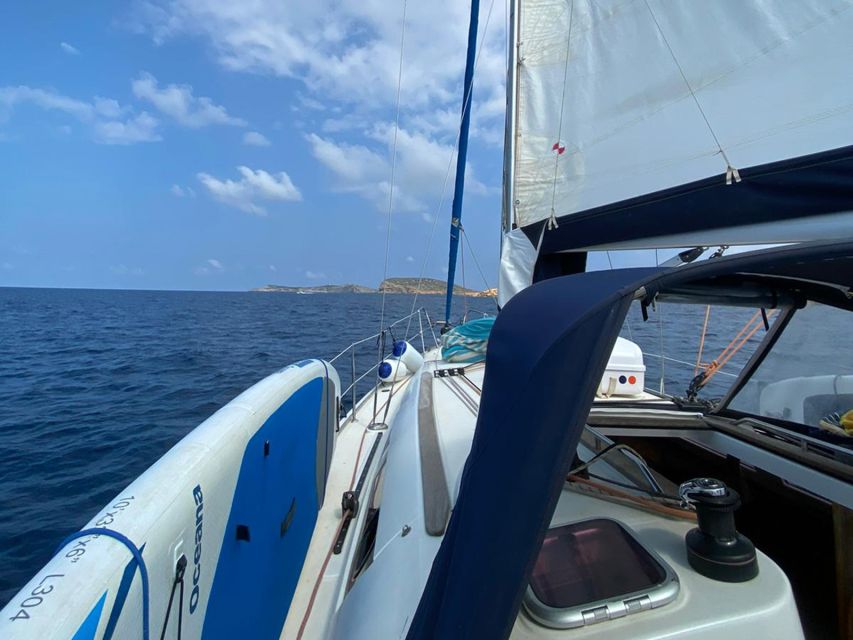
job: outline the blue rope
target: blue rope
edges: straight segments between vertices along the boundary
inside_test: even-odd
[[[144,560],[140,551],[132,541],[124,535],[116,531],[105,528],[88,528],[71,534],[63,540],[57,549],[56,554],[73,540],[91,535],[104,535],[112,538],[122,543],[131,553],[139,569],[141,578],[142,588],[142,608],[143,612],[142,629],[142,636],[143,640],[149,640],[149,582],[147,569]]]

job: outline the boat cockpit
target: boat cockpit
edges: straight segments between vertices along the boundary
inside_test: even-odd
[[[378,445],[372,471],[365,468],[365,490],[370,507],[355,520],[340,557],[330,562],[321,586],[340,581],[337,615],[319,626],[337,638],[422,637],[596,638],[843,637],[850,622],[850,547],[853,501],[850,441],[845,429],[852,406],[844,356],[851,301],[844,283],[851,249],[842,243],[819,248],[826,279],[816,279],[808,248],[781,249],[760,257],[740,256],[670,270],[592,273],[542,282],[512,300],[495,322],[485,363],[457,364],[431,352],[419,374],[397,383],[386,441]],[[630,344],[616,342],[632,302],[645,317],[673,304],[722,304],[757,315],[758,323],[726,392],[690,374],[683,397],[649,390],[652,378]],[[377,608],[399,614],[364,616]],[[372,433],[364,452],[382,437]]]

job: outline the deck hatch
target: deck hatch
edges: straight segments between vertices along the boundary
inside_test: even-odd
[[[615,520],[599,518],[555,527],[547,532],[537,559],[524,600],[524,607],[532,617],[545,626],[562,629],[591,625],[661,606],[670,602],[677,596],[679,585],[676,575],[661,558],[645,547],[630,529]]]

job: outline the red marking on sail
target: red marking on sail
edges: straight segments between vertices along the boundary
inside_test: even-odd
[[[552,148],[552,150],[557,151],[558,155],[562,155],[563,154],[565,150],[565,146],[561,146],[559,142],[555,142]]]

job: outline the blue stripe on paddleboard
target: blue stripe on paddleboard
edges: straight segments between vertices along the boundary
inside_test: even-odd
[[[323,378],[315,377],[292,394],[269,418],[250,440],[245,450],[235,490],[205,614],[202,636],[204,640],[230,640],[247,637],[247,623],[252,639],[277,639],[280,635],[307,551],[317,518],[318,508],[315,468],[317,461],[317,431],[322,403],[326,403]],[[237,539],[237,525],[248,527],[249,540]],[[202,559],[202,572],[213,564],[210,559]],[[264,455],[264,441],[270,441],[269,455]]]
[[[113,604],[108,622],[104,633],[103,640],[111,640],[114,633],[120,615],[127,598],[133,579],[136,573],[137,567],[135,559],[131,559],[124,571]],[[145,545],[144,544],[139,548],[140,554],[144,552]]]
[[[92,609],[80,626],[72,638],[72,640],[94,640],[95,635],[100,619],[107,593],[106,590]]]

